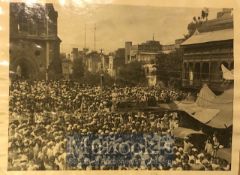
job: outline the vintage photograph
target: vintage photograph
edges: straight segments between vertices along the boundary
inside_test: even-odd
[[[109,4],[86,4],[82,1],[58,1],[61,3],[36,3],[10,2],[9,7],[9,113],[8,136],[8,171],[56,170],[128,170],[215,171],[231,171],[231,165],[233,125],[233,92],[234,88],[233,17],[234,10],[230,8],[213,8],[165,7]]]

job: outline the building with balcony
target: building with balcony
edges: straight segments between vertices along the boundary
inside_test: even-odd
[[[224,9],[222,12],[218,13],[217,18],[215,19],[204,22],[202,24],[195,32],[192,36],[181,44],[181,48],[183,49],[182,78],[182,86],[192,88],[200,88],[203,84],[207,84],[212,89],[218,91],[223,91],[226,86],[221,67],[223,65],[230,70],[234,69],[233,46],[233,21],[232,10]]]
[[[133,45],[132,46],[132,42],[125,42],[125,63],[127,64],[134,61],[141,61],[147,63],[151,63],[149,62],[155,61],[157,55],[161,53],[162,47],[159,41],[151,40],[150,40],[146,42],[141,44]]]

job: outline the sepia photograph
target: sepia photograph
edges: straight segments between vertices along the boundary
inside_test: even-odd
[[[8,126],[7,171],[70,170],[80,171],[91,170],[109,170],[190,171],[232,171],[233,130],[234,78],[234,15],[235,9],[226,7],[218,8],[204,6],[200,7],[162,7],[146,5],[107,4],[93,3],[89,4],[84,1],[62,1],[55,3],[9,2],[9,64],[5,63],[9,69]]]

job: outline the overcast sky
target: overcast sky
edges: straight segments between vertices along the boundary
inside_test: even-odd
[[[106,52],[114,51],[116,49],[124,46],[125,41],[131,41],[135,44],[144,42],[147,40],[151,40],[154,33],[155,37],[155,40],[159,40],[161,44],[169,44],[174,43],[175,39],[182,38],[187,32],[187,24],[192,21],[193,16],[200,16],[202,8],[176,8],[162,7],[140,6],[118,5],[91,5],[86,8],[61,6],[55,3],[54,7],[58,12],[58,36],[62,39],[61,48],[61,52],[65,52],[69,53],[73,47],[84,48],[85,23],[86,25],[87,40],[86,44],[88,48],[93,49],[94,45],[94,24],[96,24],[96,47],[99,51],[101,47]],[[209,9],[209,19],[216,17],[216,13],[222,9]]]

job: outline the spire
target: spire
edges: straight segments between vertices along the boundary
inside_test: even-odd
[[[155,40],[154,36],[154,32],[153,35],[153,42]]]

